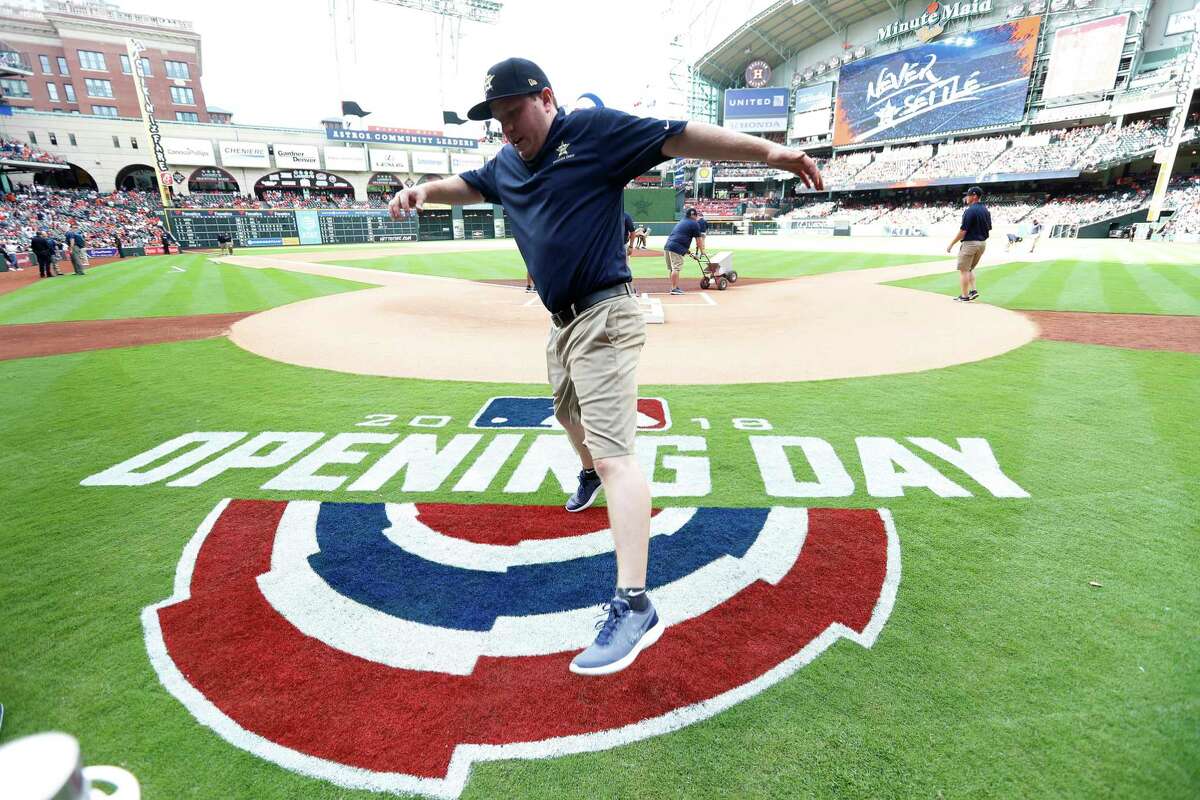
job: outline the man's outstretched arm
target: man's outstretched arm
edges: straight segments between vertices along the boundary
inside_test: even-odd
[[[825,189],[816,163],[802,150],[785,146],[706,123],[693,121],[689,123],[681,134],[667,138],[663,145],[662,151],[665,156],[714,160],[763,162],[774,168],[788,171],[798,176],[806,186],[819,190]]]
[[[426,202],[450,205],[465,205],[483,202],[482,194],[457,175],[452,177],[420,185],[397,192],[389,204],[389,210],[393,218],[399,218],[411,211],[421,209]]]

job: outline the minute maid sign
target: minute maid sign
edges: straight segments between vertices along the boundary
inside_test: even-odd
[[[916,34],[917,38],[924,42],[932,40],[944,31],[945,24],[953,20],[989,14],[993,9],[992,0],[976,0],[946,4],[934,0],[926,8],[924,13],[917,17],[904,21],[897,21],[878,29],[877,41],[882,43],[911,32]]]

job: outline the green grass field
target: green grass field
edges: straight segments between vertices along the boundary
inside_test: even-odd
[[[1044,262],[1015,262],[977,269],[977,285],[984,302],[1015,309],[1182,315],[1200,315],[1200,264],[1141,264],[1057,260]],[[899,286],[953,295],[959,292],[958,273],[951,272],[894,282],[888,285]]]
[[[726,711],[676,732],[600,752],[542,760],[511,760],[475,766],[463,798],[1147,798],[1194,798],[1200,788],[1200,434],[1189,410],[1200,393],[1200,356],[1038,341],[987,361],[917,374],[764,386],[642,386],[642,395],[667,398],[675,424],[668,435],[703,436],[712,474],[711,495],[657,500],[656,505],[753,506],[806,503],[767,495],[746,431],[731,426],[732,417],[768,419],[774,435],[819,437],[830,443],[855,481],[854,494],[812,505],[891,508],[901,543],[902,577],[893,613],[871,650],[842,640],[794,675]],[[80,737],[87,764],[121,764],[138,776],[146,798],[362,798],[382,796],[302,776],[236,748],[196,721],[162,686],[148,659],[139,613],[169,596],[182,550],[214,503],[224,497],[345,501],[560,504],[563,493],[548,480],[533,494],[499,492],[532,439],[528,435],[486,493],[452,493],[470,458],[430,492],[402,492],[403,474],[375,492],[268,491],[260,487],[282,469],[235,469],[196,488],[80,486],[81,479],[188,431],[419,432],[406,422],[418,414],[449,415],[451,423],[433,432],[442,446],[494,395],[544,395],[546,387],[386,379],[301,368],[262,359],[220,339],[0,362],[0,379],[30,412],[0,415],[0,500],[8,510],[0,536],[0,702],[6,707],[0,743],[42,730],[63,729]],[[854,439],[866,437],[985,437],[1003,469],[1030,497],[997,499],[955,466],[926,457],[973,496],[945,499],[922,487],[885,500],[868,495]],[[157,307],[231,310],[229,295],[206,288],[225,268]],[[1175,281],[1151,279],[1129,267],[1148,298],[1163,309],[1178,292]],[[112,292],[94,297],[93,313],[111,317],[138,293]],[[510,267],[475,254],[464,258],[483,274]],[[359,427],[369,413],[398,415],[387,428]],[[327,466],[323,474],[361,475],[370,464]],[[1,300],[46,290],[38,284]],[[301,283],[335,292],[351,286]],[[245,269],[247,282],[271,273]]]
[[[734,265],[740,275],[757,278],[789,278],[823,273],[938,261],[942,257],[895,254],[753,250],[736,249]],[[473,252],[468,260],[460,254],[448,253],[424,254],[416,253],[357,260],[331,258],[326,262],[340,265],[448,277],[457,277],[475,280],[521,279],[525,278],[525,265],[519,253],[513,250]],[[662,258],[641,257],[630,260],[634,276],[640,278],[663,277],[666,269]],[[699,275],[699,267],[693,260],[685,259],[683,275]],[[712,244],[709,249],[714,254],[722,249]]]
[[[17,292],[0,295],[0,325],[9,324],[144,317],[178,316],[262,310],[309,298],[367,287],[361,283],[272,269],[254,269],[218,264],[203,255],[131,258],[89,269],[83,278],[66,273],[60,278],[41,280]]]

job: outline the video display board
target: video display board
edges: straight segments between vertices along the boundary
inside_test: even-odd
[[[1130,14],[1120,14],[1062,28],[1055,32],[1046,79],[1042,94],[1044,100],[1083,94],[1100,93],[1113,89],[1129,24]]]
[[[1015,123],[1022,119],[1042,18],[1036,15],[978,31],[966,32],[902,51],[847,64],[841,70],[837,94],[834,127],[834,144],[839,146],[951,132],[958,130]]]

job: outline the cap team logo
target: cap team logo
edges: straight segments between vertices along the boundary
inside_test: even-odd
[[[234,745],[295,771],[353,788],[458,797],[476,761],[546,757],[604,749],[672,731],[708,718],[786,678],[842,637],[870,648],[890,614],[900,578],[899,544],[889,511],[866,509],[742,508],[663,508],[652,515],[648,587],[668,628],[659,642],[622,673],[604,678],[580,677],[566,669],[574,654],[591,642],[599,603],[612,592],[616,563],[603,509],[569,515],[560,508],[445,504],[375,504],[225,500],[216,505],[184,549],[171,598],[144,610],[142,618],[150,658],[164,686],[199,720]]]

